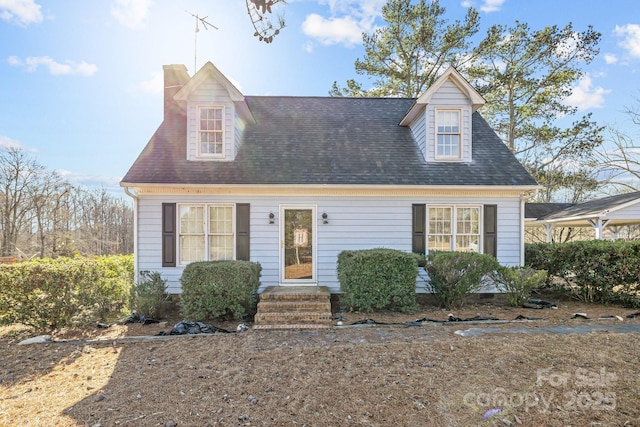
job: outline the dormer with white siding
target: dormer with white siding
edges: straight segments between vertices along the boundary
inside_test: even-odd
[[[256,122],[245,101],[245,97],[211,62],[207,62],[172,98],[181,105],[186,112],[187,119],[186,156],[188,161],[233,161],[239,151],[243,133],[247,124]]]
[[[481,95],[465,80],[455,68],[451,66],[434,82],[424,94],[419,97],[400,123],[401,126],[408,126],[411,130],[418,147],[427,162],[472,162],[472,114],[480,108],[485,102]]]

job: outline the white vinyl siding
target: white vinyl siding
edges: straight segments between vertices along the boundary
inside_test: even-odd
[[[149,196],[141,195],[138,200],[138,217],[137,270],[159,271],[166,280],[171,293],[181,293],[179,278],[185,265],[174,267],[162,267],[162,233],[161,208],[163,202],[190,205],[250,203],[250,249],[251,261],[259,262],[262,266],[261,289],[279,284],[279,206],[290,204],[315,205],[317,214],[317,273],[318,285],[328,286],[333,293],[340,292],[336,269],[337,256],[341,251],[384,247],[410,252],[412,245],[412,203],[425,203],[429,206],[481,206],[485,204],[498,204],[497,260],[502,264],[512,266],[520,265],[521,246],[520,217],[520,201],[518,197],[499,197],[471,196],[463,198],[437,197],[388,196],[380,197],[365,196],[344,198],[340,197],[283,196],[273,197],[266,196],[232,195],[219,196],[166,194]],[[269,212],[275,213],[275,224],[269,224]],[[321,215],[325,211],[328,216],[328,224],[323,224]]]
[[[606,218],[603,218],[603,220],[610,219],[617,219],[640,218],[640,203],[635,203],[628,206],[624,208],[618,208],[612,212],[608,212]]]
[[[410,127],[414,140],[424,159],[427,160],[427,129],[426,114],[420,114],[416,119],[411,125]]]

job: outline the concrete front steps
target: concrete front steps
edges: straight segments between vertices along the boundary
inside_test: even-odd
[[[331,310],[330,293],[327,287],[323,286],[270,286],[265,289],[260,296],[254,321],[253,329],[321,329],[333,327],[333,319]]]

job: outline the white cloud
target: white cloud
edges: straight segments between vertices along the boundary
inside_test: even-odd
[[[640,58],[640,25],[636,24],[628,24],[620,26],[616,25],[613,33],[619,37],[623,37],[623,40],[618,43],[621,47],[627,50],[630,56]]]
[[[302,25],[302,29],[305,34],[325,45],[342,44],[351,47],[362,42],[362,32],[370,32],[374,27],[374,20],[380,16],[381,8],[385,0],[326,0],[319,3],[329,5],[331,17],[325,17],[315,13],[308,15]],[[307,43],[304,50],[311,51],[312,47]]]
[[[144,92],[153,94],[162,93],[164,89],[163,73],[159,72],[153,72],[151,79],[141,82],[138,87]]]
[[[347,46],[353,46],[361,42],[363,29],[358,25],[360,24],[351,17],[335,18],[326,19],[317,14],[312,14],[307,16],[302,25],[302,29],[305,34],[320,41],[322,44],[329,45],[337,44],[341,43]]]
[[[604,59],[607,64],[614,64],[618,62],[618,58],[615,54],[611,54],[609,53],[604,55]]]
[[[572,94],[564,100],[565,104],[577,107],[581,111],[596,108],[602,108],[604,105],[604,96],[612,91],[601,87],[592,87],[592,80],[590,75],[586,74],[578,83],[578,85],[572,88]]]
[[[28,57],[23,60],[15,56],[8,57],[8,62],[10,65],[24,68],[28,72],[35,72],[40,65],[44,66],[48,68],[51,75],[70,75],[91,76],[97,72],[98,68],[95,64],[90,64],[84,61],[79,62],[71,61],[66,61],[63,63],[58,62],[47,56],[37,57]]]
[[[118,185],[122,178],[123,177],[104,176],[100,176],[80,173],[62,169],[59,169],[55,171],[65,180],[73,184],[78,184],[89,187],[106,187],[108,190],[118,192],[123,192],[122,188]]]
[[[500,11],[501,8],[505,0],[484,0],[483,4],[479,7],[482,12],[488,13]]]
[[[34,0],[0,0],[0,19],[12,23],[22,26],[26,26],[30,24],[42,22],[43,16],[40,10],[41,6],[35,3]]]
[[[144,28],[146,19],[148,15],[151,4],[151,0],[114,0],[111,10],[111,15],[123,26],[133,29]]]
[[[311,41],[307,41],[303,46],[304,51],[307,53],[312,53],[314,49],[314,46],[312,42]]]
[[[479,8],[483,12],[488,13],[500,11],[502,6],[506,0],[483,0]],[[475,1],[471,0],[463,0],[460,5],[465,8],[475,7]]]
[[[18,149],[22,149],[24,148],[23,144],[18,141],[5,136],[0,135],[0,148],[5,149],[14,148]]]

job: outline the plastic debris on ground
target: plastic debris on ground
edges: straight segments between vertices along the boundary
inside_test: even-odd
[[[500,321],[502,319],[490,316],[476,316],[468,318],[461,318],[457,317],[452,314],[449,314],[446,320],[441,320],[425,317],[416,320],[399,323],[391,323],[379,322],[373,319],[367,318],[352,323],[349,325],[383,325],[392,326],[396,325],[413,326],[421,326],[425,323],[443,323],[466,322]],[[340,326],[342,322],[342,318],[341,317],[337,324]]]
[[[529,299],[526,303],[522,304],[523,309],[524,308],[537,309],[557,309],[557,305],[554,303],[538,299]]]
[[[175,325],[169,333],[162,331],[157,335],[187,335],[204,334],[227,333],[233,333],[236,331],[230,331],[225,329],[219,328],[213,325],[202,322],[194,322],[183,320]]]
[[[486,420],[487,419],[496,414],[501,412],[501,409],[499,408],[492,408],[485,413],[482,418]]]
[[[615,315],[607,315],[605,316],[601,316],[596,319],[599,320],[615,320],[624,321],[624,320],[621,316]],[[586,313],[574,313],[570,319],[574,319],[578,318],[590,320],[591,318],[588,317]],[[626,317],[630,318],[629,316]]]
[[[125,318],[122,322],[124,324],[135,323],[148,324],[152,324],[159,323],[159,320],[154,319],[150,318],[147,318],[144,314],[138,313],[134,310],[131,315]]]

